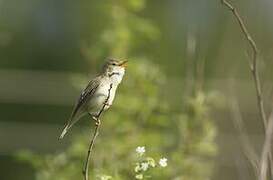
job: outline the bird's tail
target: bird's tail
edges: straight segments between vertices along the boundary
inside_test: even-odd
[[[63,139],[63,138],[66,134],[70,128],[71,127],[68,123],[64,128],[60,136],[59,137],[60,140]]]
[[[76,123],[77,119],[75,119],[75,115],[73,113],[65,126],[62,131],[61,135],[59,136],[59,140],[63,139],[63,138],[71,127]]]
[[[60,136],[59,137],[60,140],[63,139],[63,138],[67,133],[70,128],[86,113],[72,113],[71,117],[68,121],[63,130]]]

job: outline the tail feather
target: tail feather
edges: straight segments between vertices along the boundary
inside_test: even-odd
[[[63,138],[66,134],[67,133],[69,128],[70,128],[69,125],[66,125],[61,134],[59,138],[59,139],[63,139]]]
[[[73,114],[71,118],[70,118],[68,122],[64,128],[59,138],[60,140],[63,139],[63,138],[71,127],[86,113],[82,113],[80,114]]]

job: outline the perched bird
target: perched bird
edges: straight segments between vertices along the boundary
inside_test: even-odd
[[[98,117],[101,110],[106,110],[111,106],[115,96],[116,90],[118,86],[122,80],[125,73],[125,68],[128,61],[121,61],[110,59],[104,64],[101,74],[96,77],[92,80],[91,80],[87,86],[82,92],[76,104],[75,105],[70,118],[64,128],[59,138],[62,139],[70,128],[83,116],[87,114],[91,115],[91,116],[99,125],[99,121]]]

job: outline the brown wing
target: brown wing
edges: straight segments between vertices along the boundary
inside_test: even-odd
[[[82,92],[72,112],[71,116],[63,130],[61,134],[60,139],[62,139],[67,132],[79,119],[83,109],[82,109],[85,105],[88,102],[95,92],[97,88],[100,84],[100,81],[101,77],[99,76],[97,77],[91,81],[89,83],[85,89]]]
[[[89,84],[87,86],[82,92],[77,102],[77,103],[74,108],[71,115],[71,119],[73,119],[73,117],[75,117],[78,112],[88,101],[93,95],[99,85],[100,80],[99,82],[100,77],[98,77],[89,82]]]

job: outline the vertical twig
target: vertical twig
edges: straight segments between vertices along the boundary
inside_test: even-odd
[[[95,127],[95,131],[93,135],[93,137],[89,145],[89,146],[86,159],[83,171],[84,180],[88,180],[89,179],[88,177],[89,163],[91,155],[92,150],[94,145],[95,140],[98,135],[98,131],[100,126],[100,124],[96,124]]]
[[[264,130],[266,130],[267,120],[265,112],[264,107],[260,82],[257,65],[258,50],[257,46],[255,42],[248,31],[241,17],[235,7],[233,7],[230,3],[225,0],[221,0],[222,3],[231,11],[238,22],[244,36],[250,45],[252,49],[253,53],[252,62],[250,68],[250,69],[252,73],[256,91],[259,113],[263,122],[264,128]]]
[[[241,114],[239,110],[239,106],[237,101],[235,97],[232,96],[231,99],[230,108],[234,117],[232,118],[234,122],[235,127],[239,134],[239,140],[243,149],[243,152],[249,162],[252,166],[254,171],[254,173],[258,178],[259,166],[259,158],[254,149],[253,145],[252,145],[250,140],[244,127],[244,126]],[[233,90],[233,86],[231,84],[231,86]]]
[[[263,146],[261,159],[260,166],[260,179],[262,180],[266,178],[267,177],[268,165],[267,164],[268,154],[269,156],[272,148],[273,134],[273,109],[272,111],[268,121],[268,126],[266,132],[265,141]],[[272,173],[272,169],[269,170],[271,170],[271,174]],[[269,167],[270,169],[270,165]]]
[[[84,180],[90,180],[88,179],[89,169],[89,164],[91,156],[91,154],[97,135],[98,137],[99,131],[100,123],[96,123],[95,131],[93,135],[90,143],[89,146],[86,159],[83,170],[82,173],[83,171]],[[101,114],[104,110],[108,100],[109,100],[112,87],[112,84],[110,84],[110,86],[108,90],[108,95],[103,106],[98,114],[96,118],[97,118],[98,121],[100,121],[99,118]]]
[[[235,18],[238,22],[241,30],[245,38],[251,47],[253,54],[252,60],[250,64],[250,68],[253,78],[255,86],[257,101],[259,112],[259,114],[262,120],[264,129],[265,137],[264,148],[267,148],[266,144],[266,140],[271,138],[266,136],[269,136],[270,132],[270,127],[267,127],[267,120],[266,113],[265,113],[263,100],[261,87],[257,64],[258,49],[255,42],[248,31],[241,17],[235,7],[227,1],[225,0],[221,0],[222,4],[228,8],[231,11]],[[262,180],[266,180],[267,176],[267,172],[268,168],[272,168],[273,161],[273,157],[272,152],[269,148],[269,150],[263,149],[260,165],[259,179]],[[271,171],[271,176],[273,176],[272,169]]]
[[[230,106],[231,112],[233,116],[232,120],[233,120],[235,127],[238,132],[239,136],[239,140],[243,149],[243,152],[245,156],[249,162],[251,164],[254,171],[255,176],[258,178],[259,174],[259,158],[255,151],[255,149],[252,144],[248,135],[247,134],[240,111],[239,105],[237,100],[234,95],[234,83],[233,79],[230,79],[230,83],[229,83],[231,98],[230,102]]]

